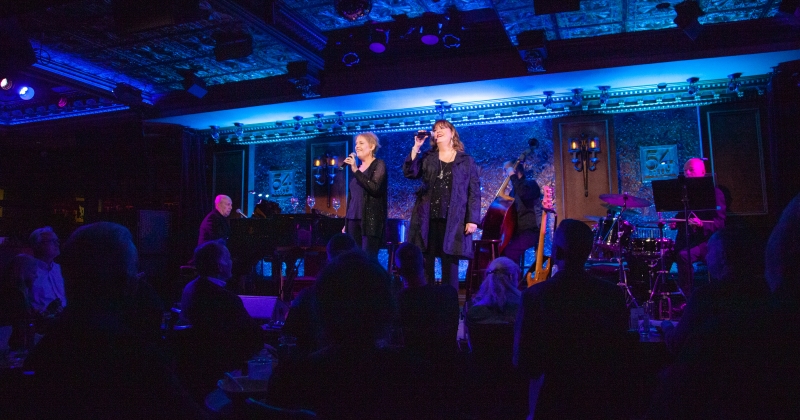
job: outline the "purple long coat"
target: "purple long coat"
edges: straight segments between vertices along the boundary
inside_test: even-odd
[[[472,235],[464,233],[466,223],[480,224],[480,206],[481,202],[480,183],[477,165],[472,157],[462,152],[457,152],[452,168],[453,178],[443,248],[445,254],[467,258],[473,258],[472,243]],[[404,177],[411,179],[422,178],[423,183],[417,191],[417,197],[410,221],[409,232],[410,241],[425,251],[427,250],[432,184],[440,170],[438,154],[430,150],[416,155],[416,159],[412,160],[410,153],[406,159],[403,166]]]

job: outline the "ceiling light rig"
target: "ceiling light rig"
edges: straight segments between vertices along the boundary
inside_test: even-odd
[[[581,106],[581,105],[583,101],[582,95],[583,89],[581,88],[575,88],[571,90],[573,94],[571,101],[571,106],[576,107]]]
[[[371,11],[372,3],[370,0],[335,0],[334,5],[336,12],[342,17],[351,22],[353,22],[361,18],[368,16]]]
[[[543,93],[546,97],[542,105],[549,113],[552,109],[552,106],[554,102],[553,98],[551,97],[553,96],[555,92],[553,91],[543,91]]]
[[[597,86],[600,91],[599,99],[600,107],[604,109],[607,105],[610,99],[610,95],[609,90],[610,90],[610,86]]]
[[[313,114],[316,119],[315,126],[318,130],[325,130],[325,126],[323,120],[322,122],[322,117],[325,115],[321,113]]]
[[[736,92],[739,97],[743,96],[744,92],[740,91],[741,82],[738,79],[741,77],[742,73],[733,73],[727,76],[729,80],[727,87],[727,91],[730,93]]]
[[[386,52],[389,42],[390,29],[383,24],[372,22],[374,23],[370,26],[369,35],[369,50],[378,54]]]
[[[341,128],[345,126],[344,115],[345,113],[341,111],[336,111],[335,114],[337,117],[336,121],[334,122],[335,126],[339,127]]]
[[[438,120],[445,120],[445,113],[451,109],[452,105],[448,101],[440,99],[434,100],[435,106],[435,110],[438,114]]]
[[[691,96],[695,97],[698,95],[699,91],[699,87],[697,85],[698,80],[699,82],[699,78],[695,77],[691,77],[686,80],[689,85],[687,90],[687,94]]]

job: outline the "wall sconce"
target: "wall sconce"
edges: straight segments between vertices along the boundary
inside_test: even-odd
[[[336,173],[335,174],[336,169],[339,169],[338,160],[337,156],[331,156],[328,152],[327,154],[314,158],[313,173],[316,183],[319,185],[333,184],[335,179]]]
[[[585,133],[581,135],[581,139],[570,139],[569,153],[573,155],[572,162],[576,171],[583,172],[585,197],[588,197],[588,172],[595,171],[598,160],[597,155],[601,151],[598,137],[589,138]]]
[[[244,132],[243,123],[235,122],[234,124],[236,128],[235,129],[235,134],[238,140],[241,140],[243,136]]]
[[[296,121],[293,126],[293,130],[295,131],[299,131],[302,127],[301,123],[299,122],[304,118],[301,116],[295,116],[292,118]]]
[[[340,162],[337,156],[331,156],[327,151],[324,155],[314,158],[312,169],[315,183],[319,185],[323,185],[327,186],[327,205],[329,209],[331,207],[332,189],[336,176],[336,170],[340,168]]]

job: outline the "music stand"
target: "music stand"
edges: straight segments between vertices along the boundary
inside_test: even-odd
[[[706,210],[717,210],[716,194],[713,176],[691,177],[681,175],[674,179],[652,181],[654,203],[657,212],[683,211],[684,219],[688,221],[690,212]],[[689,223],[684,221],[685,248],[687,255],[687,266],[685,271],[687,276],[692,277],[689,234]],[[693,278],[687,278],[685,284],[691,284]]]

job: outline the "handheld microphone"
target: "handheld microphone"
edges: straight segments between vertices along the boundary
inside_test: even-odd
[[[343,169],[350,165],[344,162],[340,165],[340,169]],[[353,157],[353,159],[356,159],[356,155],[355,153],[351,153],[347,156],[349,157]]]

